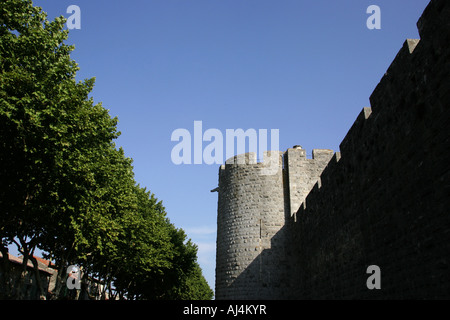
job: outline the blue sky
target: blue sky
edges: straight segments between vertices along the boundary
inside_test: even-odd
[[[150,190],[162,201],[172,222],[184,230],[199,247],[199,262],[210,285],[214,288],[217,194],[209,191],[217,186],[219,165],[174,165],[171,159],[171,150],[178,143],[171,141],[172,131],[183,127],[193,133],[194,120],[202,121],[203,129],[216,128],[225,134],[225,129],[279,129],[281,151],[300,143],[310,155],[313,148],[324,148],[336,150],[361,109],[369,104],[369,97],[395,56],[406,38],[418,38],[416,23],[429,0],[327,0],[138,0],[120,1],[92,0],[35,0],[34,4],[42,7],[52,19],[57,16],[70,16],[66,11],[71,4],[81,8],[81,30],[71,30],[68,42],[76,47],[71,57],[80,65],[78,79],[97,77],[92,96],[120,120],[118,126],[123,135],[116,141],[134,161],[135,180]],[[367,7],[377,4],[381,10],[381,30],[370,30],[366,27]]]

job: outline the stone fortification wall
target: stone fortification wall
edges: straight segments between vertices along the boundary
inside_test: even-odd
[[[450,129],[450,1],[431,1],[418,23],[421,40],[407,40],[370,97],[371,108],[364,108],[340,145],[340,153],[333,157],[321,175],[321,184],[314,187],[288,227],[291,238],[289,250],[293,260],[288,263],[295,266],[287,298],[301,299],[372,298],[380,299],[429,298],[450,298]],[[369,265],[377,265],[381,272],[381,289],[369,290],[366,283],[369,276],[366,272]]]
[[[315,150],[313,159],[306,159],[303,148],[293,148],[279,154],[277,174],[261,175],[261,164],[228,164],[220,168],[219,183],[216,287],[216,299],[355,299],[450,298],[450,44],[450,0],[432,0],[417,23],[421,40],[407,40],[370,97],[371,107],[363,109],[340,145],[340,152],[333,153],[329,150]],[[381,289],[368,289],[367,284],[367,267],[377,265],[381,272]]]

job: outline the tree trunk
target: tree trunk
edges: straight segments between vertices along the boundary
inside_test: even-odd
[[[18,300],[23,300],[24,298],[25,293],[23,287],[24,287],[25,279],[27,275],[27,271],[28,255],[23,255],[23,259],[22,264],[23,268],[19,275],[18,274],[18,278],[15,283],[16,283],[15,287],[15,299]]]
[[[55,287],[55,291],[53,296],[52,297],[53,300],[61,299],[60,298],[61,289],[66,285],[65,279],[66,281],[67,266],[68,268],[67,262],[68,262],[73,250],[75,246],[75,242],[73,242],[71,246],[66,255],[61,255],[61,259],[59,261],[59,265]]]
[[[54,294],[52,297],[52,299],[56,300],[60,298],[60,294],[61,290],[63,287],[63,275],[65,275],[66,271],[66,266],[65,268],[66,261],[61,261],[60,266],[58,269],[57,277],[56,281]]]
[[[31,262],[32,261],[34,268],[34,272],[36,283],[38,289],[39,295],[39,299],[42,300],[46,300],[46,293],[44,288],[42,284],[41,276],[40,275],[38,262],[36,258],[31,255],[30,258]]]
[[[24,283],[28,273],[28,261],[35,249],[34,239],[31,239],[27,244],[26,240],[26,236],[22,238],[19,238],[20,244],[14,241],[18,248],[18,251],[23,254],[23,259],[22,264],[23,268],[16,282],[16,291],[15,295],[17,300],[23,300],[27,292],[23,290]]]
[[[8,248],[3,245],[3,243],[0,243],[0,250],[2,254],[2,260],[1,277],[0,284],[4,289],[3,297],[0,298],[4,299],[8,299],[11,298],[11,288],[10,273],[10,269],[9,252]]]

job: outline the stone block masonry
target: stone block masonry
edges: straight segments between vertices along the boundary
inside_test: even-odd
[[[285,260],[285,238],[282,234],[283,228],[292,215],[291,207],[299,205],[304,199],[333,154],[332,150],[313,150],[313,159],[307,159],[305,150],[296,147],[284,153],[276,151],[276,158],[270,153],[266,153],[262,163],[256,163],[256,154],[252,153],[237,156],[227,160],[226,164],[221,166],[219,173],[218,223],[216,269],[216,299],[232,297],[236,299],[244,299],[259,298],[268,299],[272,298],[274,290],[282,291],[286,287],[284,281],[288,278],[284,269],[280,267],[280,262]],[[262,167],[271,165],[267,161],[273,161],[278,158],[276,173],[271,175],[263,174]]]
[[[321,173],[329,161],[333,154],[333,150],[327,150],[313,149],[313,159],[306,159],[306,150],[302,149],[296,145],[293,149],[288,149],[285,155],[285,166],[287,182],[287,192],[288,190],[287,198],[289,201],[289,209],[290,215],[293,215],[298,209],[314,185],[318,180]]]
[[[219,169],[218,230],[217,239],[216,299],[450,299],[450,45],[450,0],[431,0],[418,22],[420,40],[407,39],[370,98],[371,107],[363,109],[341,143],[339,152],[334,153],[330,150],[313,150],[313,159],[306,159],[305,150],[295,147],[279,154],[279,170],[276,175],[260,175],[262,163],[242,165],[228,163]],[[369,275],[365,272],[370,265],[378,265],[381,271],[381,289],[370,289],[365,285]]]
[[[282,168],[282,154],[279,152],[277,173],[272,175],[261,175],[261,168],[265,165],[252,160],[257,158],[254,153],[246,154],[246,164],[237,164],[238,157],[221,166],[219,174],[219,207],[217,243],[217,251],[216,286],[224,289],[215,293],[218,299],[231,297],[238,298],[259,297],[264,295],[262,286],[257,285],[268,280],[264,273],[267,269],[262,270],[262,263],[256,270],[247,270],[248,266],[261,255],[262,250],[270,247],[270,240],[281,228],[285,224]],[[246,280],[238,284],[235,280],[239,277],[243,278],[242,272],[246,272]],[[266,266],[276,262],[275,258],[271,261],[265,261]]]

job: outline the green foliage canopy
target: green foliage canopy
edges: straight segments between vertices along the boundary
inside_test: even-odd
[[[65,268],[70,264],[81,265],[86,279],[94,277],[106,284],[106,288],[123,298],[134,299],[211,299],[213,294],[203,277],[197,262],[197,247],[186,236],[184,232],[171,224],[160,201],[135,182],[131,158],[126,157],[123,150],[116,148],[114,141],[120,134],[117,130],[117,118],[112,118],[104,107],[89,97],[96,79],[76,81],[78,66],[70,56],[75,47],[65,44],[69,34],[64,28],[65,19],[61,16],[50,22],[41,8],[33,6],[31,0],[5,0],[0,3],[0,232],[2,253],[10,243],[16,243],[24,256],[31,256],[36,248],[44,250],[56,263],[59,270],[58,285],[54,296],[60,297],[65,275]]]

